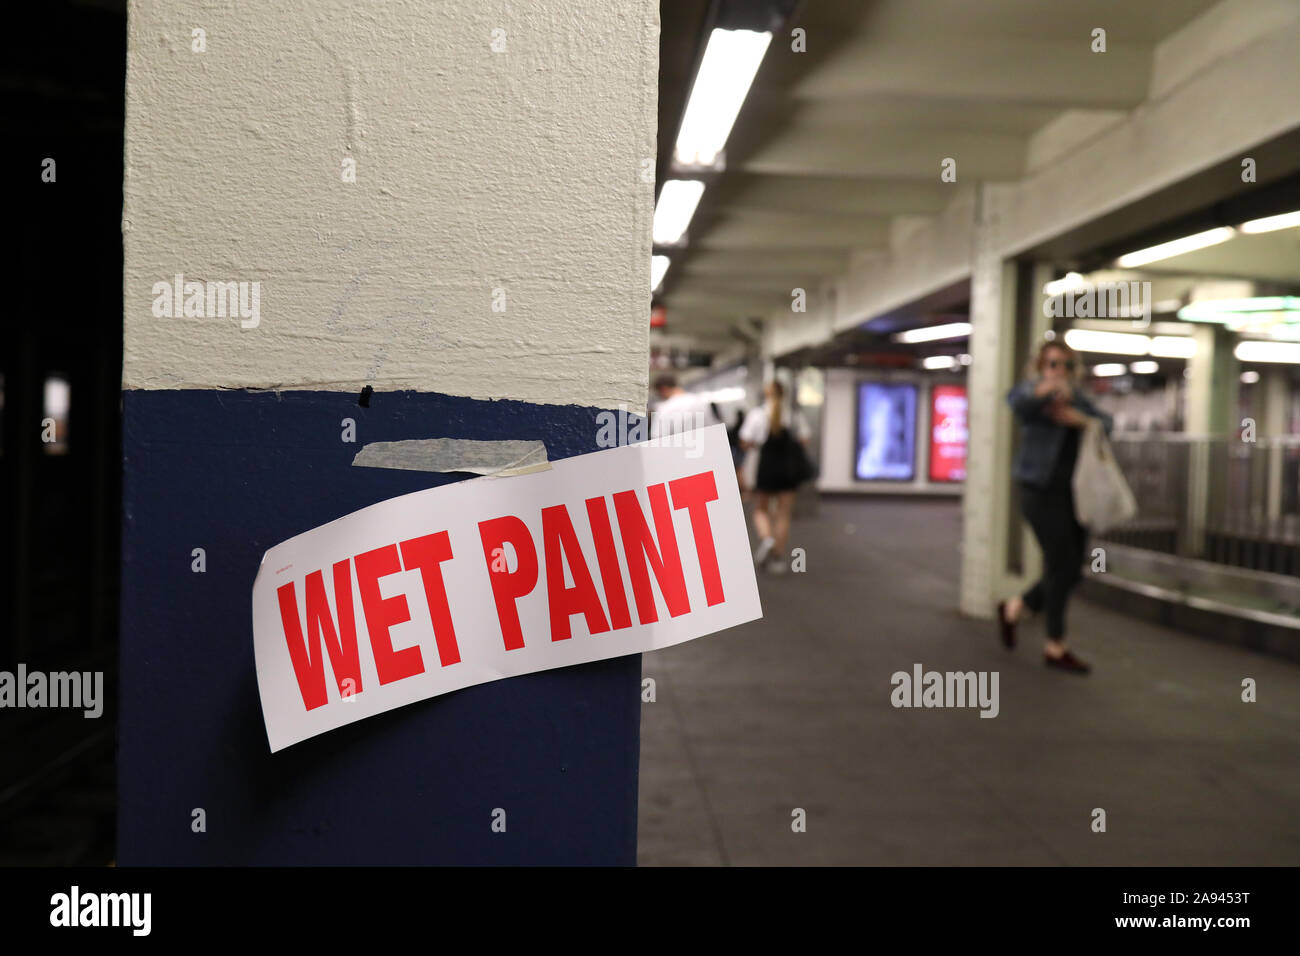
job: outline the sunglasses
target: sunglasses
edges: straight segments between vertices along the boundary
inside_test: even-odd
[[[1068,371],[1073,371],[1076,367],[1076,362],[1073,360],[1050,359],[1045,362],[1046,367],[1054,369],[1062,367]]]

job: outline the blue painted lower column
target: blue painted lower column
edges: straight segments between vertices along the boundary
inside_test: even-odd
[[[264,729],[255,677],[250,592],[264,551],[274,544],[375,502],[467,477],[351,466],[355,453],[367,442],[440,437],[543,440],[552,460],[597,450],[598,410],[410,392],[374,392],[362,408],[356,392],[138,391],[123,392],[124,506],[120,686],[118,863],[122,865],[327,864],[635,864],[640,694],[640,655],[532,674],[471,687],[361,721],[271,755]],[[507,810],[506,832],[493,832],[494,809]],[[354,421],[356,442],[343,441],[346,418]]]

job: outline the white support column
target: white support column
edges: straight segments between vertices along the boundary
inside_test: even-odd
[[[1275,365],[1262,368],[1258,389],[1261,393],[1260,410],[1260,419],[1258,423],[1258,437],[1263,438],[1274,438],[1286,436],[1289,428],[1290,382],[1290,367],[1283,365]]]
[[[1262,393],[1260,403],[1260,419],[1258,423],[1258,436],[1261,440],[1282,438],[1287,435],[1289,423],[1290,381],[1290,369],[1285,366],[1269,366],[1262,371],[1258,388]],[[1266,459],[1268,471],[1267,486],[1266,519],[1271,523],[1278,520],[1281,513],[1283,470],[1283,449],[1279,444],[1269,442]]]
[[[1215,465],[1223,459],[1217,452],[1222,449],[1211,438],[1235,437],[1240,423],[1238,415],[1239,364],[1232,352],[1232,334],[1218,326],[1197,326],[1192,330],[1197,352],[1188,364],[1185,417],[1185,431],[1197,441],[1189,450],[1189,478],[1187,508],[1184,523],[1185,554],[1199,558],[1204,552],[1206,529],[1222,520],[1222,476],[1215,473]]]
[[[1222,435],[1234,433],[1241,426],[1237,415],[1240,368],[1233,352],[1233,335],[1219,326],[1199,325],[1193,328],[1193,337],[1196,343],[1196,355],[1187,363],[1189,371],[1186,396],[1186,431],[1193,435]]]
[[[998,256],[987,206],[989,187],[981,186],[975,222],[970,314],[972,363],[968,377],[970,440],[968,446],[967,473],[963,491],[963,533],[960,607],[964,614],[980,617],[991,617],[999,594],[1005,589],[1009,519],[1012,415],[1004,397],[1015,379],[1015,263]]]

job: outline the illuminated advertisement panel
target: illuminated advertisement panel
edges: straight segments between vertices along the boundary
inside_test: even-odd
[[[863,382],[858,385],[855,475],[858,480],[912,481],[914,477],[917,389],[916,385],[878,382]]]
[[[935,482],[958,482],[964,480],[968,437],[967,414],[968,401],[965,385],[935,385],[931,393],[931,417],[929,467],[929,479]]]

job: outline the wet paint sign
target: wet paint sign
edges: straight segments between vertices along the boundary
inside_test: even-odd
[[[731,454],[723,425],[698,431],[681,447],[644,442],[554,462],[548,471],[506,478],[484,477],[383,501],[288,540],[265,552],[253,589],[253,622],[258,686],[272,752],[357,720],[464,687],[508,677],[666,647],[759,618],[761,610]]]

